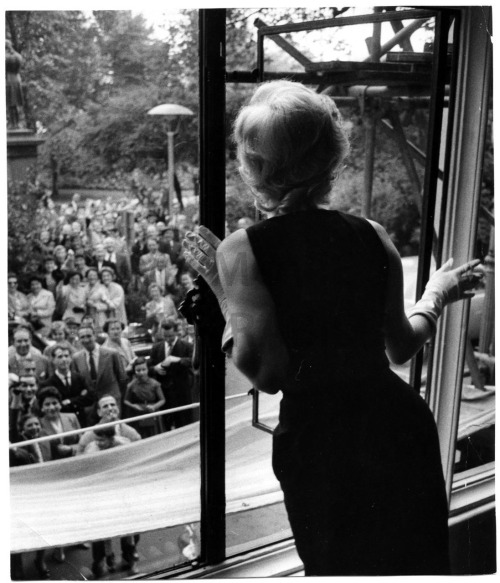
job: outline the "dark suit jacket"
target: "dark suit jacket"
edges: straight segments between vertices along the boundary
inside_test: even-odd
[[[176,263],[178,261],[182,251],[182,247],[181,243],[177,241],[173,241],[169,243],[163,241],[159,241],[159,250],[163,253],[168,254],[171,260],[172,264]]]
[[[77,352],[73,355],[73,370],[82,376],[87,385],[93,389],[96,401],[105,394],[109,394],[115,397],[119,405],[121,403],[122,393],[126,389],[127,377],[120,357],[117,351],[99,346],[99,359],[97,369],[97,378],[94,384],[91,378],[87,360],[87,351],[84,349]]]
[[[168,407],[173,407],[191,403],[191,389],[193,381],[192,362],[193,346],[179,339],[178,338],[171,352],[171,355],[180,357],[180,361],[165,368],[167,375],[159,375],[152,371],[151,375],[160,382],[164,391]],[[165,359],[165,342],[161,341],[153,345],[149,362],[150,370]]]
[[[62,457],[69,457],[60,455],[57,449],[57,445],[60,444],[68,445],[72,447],[72,455],[76,455],[78,440],[79,442],[80,435],[74,435],[50,441],[52,456],[53,459],[58,459]],[[62,424],[63,432],[72,431],[70,430],[80,429],[80,425],[75,414],[71,413],[60,413],[61,422]],[[56,433],[48,420],[43,417],[40,420],[43,432],[44,430],[47,435],[56,435]]]
[[[61,394],[63,400],[70,400],[70,404],[62,406],[61,412],[68,413],[72,413],[76,414],[81,425],[85,427],[86,423],[84,409],[94,404],[95,400],[95,393],[87,383],[83,376],[73,371],[70,371],[71,377],[71,386],[67,387],[55,373],[42,383],[42,387],[48,386],[52,386],[58,389]]]

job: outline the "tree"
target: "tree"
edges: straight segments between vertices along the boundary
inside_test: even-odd
[[[96,101],[106,82],[107,63],[96,43],[96,29],[80,11],[7,11],[6,16],[7,35],[12,41],[15,49],[23,56],[24,65],[21,73],[24,85],[26,116],[28,125],[34,132],[42,128],[49,132],[52,123],[57,121],[63,112],[69,108],[84,109],[89,101]]]

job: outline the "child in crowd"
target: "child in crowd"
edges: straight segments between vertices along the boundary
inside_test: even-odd
[[[165,404],[165,398],[162,392],[160,383],[154,379],[149,377],[147,364],[145,358],[139,357],[134,362],[132,368],[134,379],[128,384],[124,399],[124,404],[129,408],[129,415],[140,415],[157,411]],[[163,432],[163,424],[160,416],[141,420],[135,424],[143,439]]]

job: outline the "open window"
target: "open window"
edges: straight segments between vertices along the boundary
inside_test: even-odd
[[[296,79],[334,97],[351,135],[352,154],[335,188],[337,208],[375,219],[384,225],[402,256],[405,275],[405,300],[410,307],[421,294],[430,273],[451,255],[458,264],[476,256],[484,260],[487,272],[484,287],[472,302],[448,306],[435,337],[411,363],[393,369],[428,401],[437,421],[450,500],[450,525],[454,529],[488,518],[487,551],[491,548],[491,518],[494,505],[494,238],[491,117],[491,10],[476,8],[416,8],[392,7],[375,9],[333,8],[313,12],[288,10],[286,17],[278,11],[259,16],[251,26],[228,9],[199,10],[199,143],[200,221],[221,238],[239,226],[237,220],[259,221],[252,199],[239,179],[229,132],[237,110],[258,82],[278,78]],[[150,543],[142,577],[161,579],[172,577],[225,577],[289,575],[301,570],[282,500],[282,494],[271,468],[271,434],[277,422],[280,397],[257,393],[220,351],[220,330],[215,327],[200,334],[200,421],[178,431],[171,440],[154,437],[162,447],[134,446],[134,482],[125,466],[122,480],[110,469],[107,493],[119,492],[130,508],[142,505],[141,525],[130,527],[126,513],[117,514],[99,533],[100,538],[140,533]],[[51,547],[95,539],[96,526],[90,523],[77,536],[68,512],[65,533],[55,528]],[[246,41],[239,53],[233,50],[235,36]],[[42,491],[32,503],[37,510],[45,505]],[[148,491],[152,467],[158,482]],[[462,573],[470,572],[471,566],[461,563]],[[31,497],[30,483],[21,485]],[[20,550],[39,548],[41,542]]]

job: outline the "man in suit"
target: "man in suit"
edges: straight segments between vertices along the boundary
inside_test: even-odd
[[[143,285],[144,294],[148,294],[149,286],[153,283],[158,284],[162,296],[175,290],[175,277],[177,273],[177,267],[174,265],[168,266],[168,258],[163,255],[159,255],[152,270],[148,271],[144,274]]]
[[[180,242],[174,240],[174,228],[168,227],[160,234],[159,250],[163,253],[168,254],[172,263],[180,266],[180,263],[183,263],[182,258],[182,246]]]
[[[94,394],[97,401],[105,394],[113,395],[120,405],[127,381],[125,370],[118,352],[99,345],[96,341],[95,332],[91,326],[85,325],[78,330],[78,336],[83,349],[74,353],[72,366],[75,372],[82,376]],[[86,411],[87,415],[90,413],[94,419],[86,419],[93,422],[95,418],[95,406],[93,411]]]
[[[106,253],[104,259],[114,265],[114,269],[116,274],[116,279],[123,287],[126,291],[131,279],[131,266],[129,257],[125,254],[116,251],[116,240],[112,237],[107,236],[103,242]]]
[[[193,346],[179,339],[178,326],[169,322],[164,322],[161,327],[163,339],[153,345],[149,364],[152,375],[160,382],[166,401],[165,408],[167,409],[193,403],[192,394],[193,379],[192,364]],[[172,426],[176,428],[192,423],[194,418],[192,409],[166,415],[166,426],[172,428]]]
[[[171,264],[169,256],[159,251],[159,247],[157,239],[154,237],[148,237],[146,244],[147,245],[148,253],[141,255],[139,262],[139,271],[142,276],[147,272],[153,270],[155,267],[156,262],[159,257],[163,257],[167,264],[167,268],[170,268]]]
[[[19,376],[25,369],[25,365],[29,360],[35,363],[35,373],[38,381],[42,381],[46,379],[49,373],[49,360],[36,348],[32,346],[32,338],[31,331],[26,327],[20,326],[14,331],[13,338],[13,345],[8,348],[8,371]]]
[[[94,247],[93,258],[89,266],[96,268],[99,273],[104,267],[109,267],[115,270],[115,264],[105,259],[106,255],[106,251],[103,244],[96,244]]]
[[[95,395],[87,384],[83,376],[71,370],[72,359],[70,350],[63,344],[56,344],[52,350],[52,360],[54,367],[54,373],[46,380],[42,383],[42,387],[47,386],[52,386],[59,390],[62,398],[62,407],[61,412],[66,413],[75,413],[82,427],[87,425],[85,414],[85,409],[91,407],[94,403]]]

